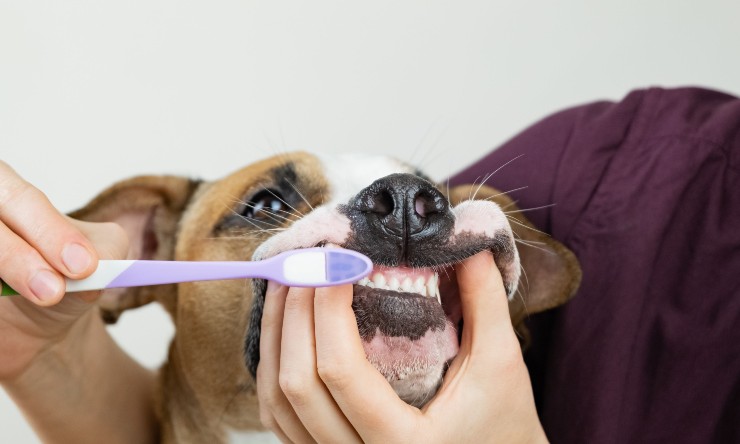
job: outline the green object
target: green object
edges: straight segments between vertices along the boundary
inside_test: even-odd
[[[18,295],[18,292],[13,289],[1,280],[0,281],[0,296],[11,296]]]

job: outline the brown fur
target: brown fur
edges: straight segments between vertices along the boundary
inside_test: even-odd
[[[161,370],[156,398],[156,410],[161,422],[162,442],[222,442],[225,438],[221,430],[224,425],[235,429],[260,429],[255,385],[245,367],[242,352],[252,297],[250,284],[244,280],[189,283],[106,292],[101,301],[101,310],[106,320],[115,321],[122,311],[156,300],[161,303],[172,316],[176,331],[166,363]],[[310,155],[297,153],[254,163],[216,182],[199,182],[176,177],[138,177],[114,185],[72,216],[83,220],[119,222],[126,229],[132,245],[132,258],[176,260],[249,260],[254,250],[270,234],[232,228],[222,223],[245,196],[275,180],[270,173],[286,162],[294,163],[302,194],[313,206],[320,205],[326,196],[326,183],[313,172],[317,170],[316,160]],[[543,234],[512,223],[513,231],[521,238],[549,251],[523,246],[519,249],[528,279],[520,284],[521,294],[510,305],[513,325],[520,324],[526,315],[564,303],[573,295],[580,279],[580,270],[574,256],[560,244]],[[469,198],[470,187],[457,187],[451,191],[451,201]],[[498,194],[495,190],[483,186],[477,197],[484,198]],[[492,198],[503,207],[511,202],[505,195]],[[520,224],[532,226],[522,215],[513,215]],[[305,213],[310,210],[307,204],[295,210]]]

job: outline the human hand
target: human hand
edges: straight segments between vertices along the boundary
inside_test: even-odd
[[[0,297],[0,381],[12,379],[24,371],[41,351],[64,336],[85,317],[100,292],[75,293],[65,296],[65,277],[80,279],[89,276],[97,266],[98,258],[123,259],[127,254],[128,242],[126,235],[118,225],[110,223],[102,224],[77,221],[62,214],[54,208],[44,194],[24,180],[8,165],[0,160],[0,274],[0,278],[23,296]]]
[[[438,392],[428,404],[420,410],[401,401],[384,378],[366,359],[351,306],[352,288],[348,286],[313,289],[289,288],[269,283],[263,314],[260,347],[262,353],[257,372],[257,388],[262,422],[284,442],[369,442],[373,443],[416,442],[432,443],[461,442],[547,442],[546,437],[537,416],[529,376],[509,316],[507,300],[501,277],[490,253],[484,252],[466,260],[456,268],[465,322],[459,353],[453,361]]]

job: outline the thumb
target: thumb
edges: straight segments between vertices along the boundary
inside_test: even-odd
[[[128,236],[123,228],[119,225],[115,223],[98,223],[75,220],[70,218],[70,220],[90,241],[98,254],[100,259],[127,259],[129,248],[129,241]]]
[[[129,252],[129,241],[128,236],[123,228],[119,225],[115,223],[98,223],[81,221],[69,218],[70,222],[78,228],[88,239],[97,253],[100,259],[127,259]],[[99,298],[102,293],[99,291],[74,293],[76,298],[85,302],[92,302]]]
[[[511,323],[508,306],[508,300],[501,275],[489,251],[484,251],[469,258],[456,266],[456,271],[462,307],[464,324],[463,333],[463,346],[477,343],[489,347],[496,344],[508,343],[516,340]]]

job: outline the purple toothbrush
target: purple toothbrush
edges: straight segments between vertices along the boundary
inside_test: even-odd
[[[96,270],[90,277],[80,280],[66,280],[66,292],[72,292],[198,281],[255,278],[273,280],[285,285],[300,287],[319,287],[332,286],[355,282],[370,274],[373,267],[372,263],[366,256],[351,250],[332,248],[308,248],[287,251],[262,261],[160,261],[138,260],[100,260]],[[18,295],[17,293],[0,279],[0,296]]]

